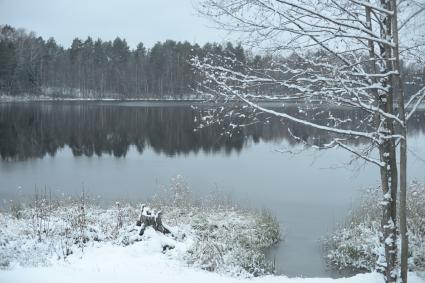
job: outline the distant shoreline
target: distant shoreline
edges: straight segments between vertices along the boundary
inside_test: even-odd
[[[205,98],[194,98],[190,97],[176,98],[169,97],[157,98],[111,98],[113,97],[105,98],[74,97],[54,97],[42,95],[38,96],[0,96],[0,103],[28,102],[93,102],[126,102],[167,103],[189,103],[210,104],[215,103]],[[295,104],[297,100],[262,100],[258,103],[264,104],[277,104],[280,106],[283,104]],[[228,101],[225,103],[232,102],[242,102],[238,100]]]
[[[0,95],[0,103],[14,103],[45,102],[100,102],[123,103],[146,103],[146,106],[172,106],[193,104],[207,106],[218,105],[213,101],[203,98],[174,98],[170,97],[156,98],[107,98],[61,97],[54,97],[42,95],[38,96],[10,96]],[[265,107],[276,107],[300,105],[305,105],[303,102],[294,100],[261,100],[256,102]],[[418,109],[425,109],[425,101],[418,106]],[[228,101],[223,103],[244,103],[240,101],[236,100],[234,101]],[[329,105],[332,109],[336,107],[335,105]],[[347,108],[347,106],[341,106],[341,108]],[[308,104],[315,104],[315,102],[311,102]],[[321,104],[318,100],[317,104]]]
[[[49,101],[123,101],[127,102],[132,101],[142,102],[147,101],[156,101],[160,102],[165,101],[167,102],[172,101],[205,101],[205,99],[197,98],[199,99],[193,98],[151,98],[114,98],[110,97],[100,98],[78,97],[55,97],[40,95],[42,96],[0,96],[0,102],[26,102]]]

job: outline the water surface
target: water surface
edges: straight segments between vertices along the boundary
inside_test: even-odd
[[[302,147],[290,135],[287,124],[275,119],[266,124],[257,123],[242,129],[233,130],[229,135],[225,135],[229,125],[216,125],[196,130],[200,116],[190,105],[163,103],[41,102],[37,103],[10,103],[0,104],[0,196],[4,203],[11,199],[30,197],[36,187],[49,189],[58,194],[78,195],[83,188],[91,194],[106,200],[138,200],[151,197],[177,175],[182,175],[196,194],[204,195],[212,191],[219,190],[241,204],[258,209],[266,208],[272,211],[281,224],[285,239],[270,255],[276,262],[277,272],[292,276],[339,276],[335,272],[329,271],[322,260],[320,239],[335,228],[344,218],[365,189],[378,186],[378,168],[358,162],[346,165],[353,157],[343,150],[331,150],[321,151],[310,149],[299,151]],[[421,112],[411,120],[409,146],[409,178],[425,179],[425,114]],[[330,138],[325,134],[303,127],[289,125],[297,136],[309,141],[325,141]],[[358,119],[356,112],[344,111],[337,115]],[[361,141],[356,141],[353,146],[361,145]],[[280,153],[276,150],[282,150],[288,153]]]

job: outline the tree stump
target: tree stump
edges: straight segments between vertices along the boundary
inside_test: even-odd
[[[139,219],[136,224],[136,226],[141,226],[139,234],[141,236],[143,235],[146,228],[146,227],[150,226],[155,230],[160,232],[164,234],[169,234],[172,232],[163,226],[161,216],[162,218],[162,212],[160,211],[156,212],[155,210],[151,209],[143,204],[141,206],[141,210]]]

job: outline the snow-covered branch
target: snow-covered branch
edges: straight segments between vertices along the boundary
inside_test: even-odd
[[[425,101],[425,85],[424,87],[414,94],[406,104],[406,109],[409,109],[411,106],[410,112],[409,110],[406,114],[406,121],[408,121],[416,111],[419,106],[422,102],[423,101]],[[416,101],[416,102],[413,101],[417,100]]]

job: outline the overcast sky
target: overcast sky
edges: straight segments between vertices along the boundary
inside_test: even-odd
[[[193,6],[197,0],[0,0],[0,25],[8,24],[18,28],[24,28],[33,31],[45,38],[53,37],[61,44],[66,47],[70,46],[72,39],[76,37],[85,38],[89,36],[106,40],[112,40],[117,36],[125,38],[131,47],[135,47],[140,40],[150,48],[155,42],[167,39],[186,40],[202,44],[208,41],[214,41],[221,42],[226,39],[225,34],[211,28],[211,22],[198,16]]]

